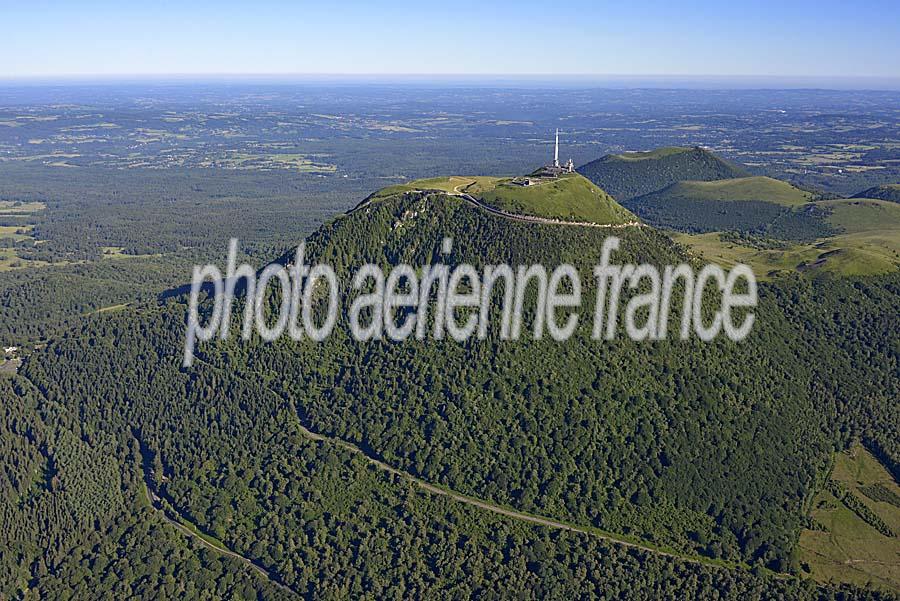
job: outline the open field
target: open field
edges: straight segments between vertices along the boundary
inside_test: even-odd
[[[67,159],[72,159],[81,157],[82,155],[78,153],[58,152],[52,152],[54,153],[32,155],[17,157],[0,157],[0,161],[14,161],[37,162],[46,162],[50,165],[49,161],[63,162]]]
[[[33,260],[26,260],[19,258],[14,249],[0,248],[0,272],[27,267],[42,267],[50,264],[48,262]]]
[[[22,360],[20,358],[10,359],[6,359],[0,358],[0,374],[15,374],[18,370],[21,365]]]
[[[413,188],[422,189],[435,189],[444,191],[450,193],[459,193],[463,192],[471,194],[477,194],[484,191],[492,189],[499,183],[506,180],[502,178],[485,176],[451,176],[449,177],[439,177],[416,180],[407,184]]]
[[[530,186],[521,186],[510,183],[498,183],[494,188],[472,195],[479,196],[485,204],[506,212],[572,221],[589,222],[603,224],[619,224],[638,220],[633,214],[619,204],[608,194],[579,174],[566,174],[556,179]]]
[[[5,217],[12,218],[14,224],[23,217],[44,210],[47,206],[42,202],[0,201],[0,220]],[[39,261],[27,261],[18,256],[14,248],[0,248],[0,272],[25,267],[37,267],[46,264]],[[0,239],[10,238],[17,242],[32,239],[31,233],[33,229],[33,225],[0,225]]]
[[[24,202],[0,201],[0,215],[21,214],[30,214],[47,208],[44,202]]]
[[[0,248],[0,272],[4,271],[8,271],[14,268],[13,265],[18,259],[18,258],[13,249]]]
[[[228,152],[224,158],[218,159],[212,159],[201,163],[202,166],[231,169],[252,170],[289,169],[307,173],[332,173],[337,170],[335,165],[313,161],[307,155],[287,153],[265,154],[253,154],[237,152]]]
[[[133,254],[125,252],[125,247],[119,246],[101,246],[100,248],[102,259],[129,259],[161,256],[158,254]]]
[[[802,191],[786,182],[763,176],[712,181],[688,181],[677,183],[665,191],[667,196],[685,198],[702,201],[762,201],[790,207],[796,207],[808,203],[813,198],[810,193]]]
[[[4,226],[0,225],[0,238],[11,238],[17,241],[27,239],[31,237],[29,234],[33,228],[32,226]]]
[[[124,247],[118,246],[104,246],[100,249],[103,258],[124,258],[130,256],[124,253]]]
[[[679,147],[663,147],[649,151],[629,152],[613,155],[617,159],[625,161],[638,161],[652,159],[658,159],[687,152],[690,152],[691,148]]]
[[[868,523],[848,504],[839,500],[827,487],[814,498],[811,515],[814,529],[807,529],[802,532],[798,546],[799,558],[804,569],[808,569],[813,578],[821,582],[850,582],[863,585],[868,583],[900,591],[900,538],[896,534],[900,529],[900,507],[895,499],[900,499],[900,488],[883,466],[864,447],[856,446],[850,450],[837,455],[831,477],[858,502],[873,512],[894,531],[895,536],[885,536]],[[891,501],[875,501],[870,496],[878,496],[873,490],[882,491],[879,495]]]
[[[900,268],[900,205],[885,201],[866,199],[844,199],[815,203],[831,211],[826,220],[841,233],[806,244],[787,244],[784,248],[762,249],[722,239],[719,232],[696,234],[673,234],[674,238],[708,260],[730,266],[740,262],[750,265],[757,277],[766,278],[778,272],[800,269],[826,271],[843,275],[869,275],[892,272]]]

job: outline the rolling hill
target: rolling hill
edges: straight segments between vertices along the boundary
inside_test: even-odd
[[[112,565],[104,579],[134,572],[139,594],[162,586],[140,580],[143,566],[93,531],[97,523],[122,546],[135,547],[135,523],[155,525],[153,548],[179,547],[188,570],[213,565],[205,579],[225,596],[302,598],[391,597],[501,597],[511,589],[529,591],[531,598],[614,596],[711,598],[712,588],[729,590],[732,596],[795,599],[837,596],[838,588],[771,572],[797,572],[794,548],[832,451],[859,437],[889,459],[900,459],[892,429],[897,373],[891,346],[897,279],[834,282],[800,278],[769,285],[761,292],[756,327],[746,342],[592,340],[587,316],[571,339],[504,341],[499,334],[462,344],[446,339],[356,342],[339,333],[323,341],[215,339],[201,346],[194,368],[180,366],[187,299],[96,315],[28,358],[13,385],[1,387],[11,412],[0,428],[16,455],[0,459],[17,482],[1,515],[20,518],[39,503],[54,508],[51,533],[62,542],[50,574],[63,573],[89,591],[83,566]],[[590,275],[609,231],[602,228],[530,222],[499,215],[458,196],[467,188],[479,195],[499,188],[496,181],[437,180],[383,190],[353,211],[322,226],[306,240],[309,263],[327,263],[342,274],[367,263],[424,265],[444,260],[440,247],[445,236],[455,240],[448,264],[573,265],[582,273],[586,308],[596,294]],[[671,239],[652,227],[622,227],[615,263],[669,265],[692,260]],[[0,558],[17,570],[10,591],[29,584],[40,548],[28,535],[4,527],[0,524]],[[223,579],[219,555],[195,540],[233,551],[237,583]],[[569,200],[546,193],[525,206],[534,213],[551,214]],[[36,417],[55,412],[70,418],[41,427]],[[53,599],[54,582],[41,575],[36,589]],[[34,426],[14,413],[29,406]],[[339,328],[346,331],[347,301],[343,301]],[[165,565],[166,557],[153,553],[147,563]],[[138,595],[129,587],[118,598]],[[231,315],[241,315],[240,298]]]
[[[696,233],[715,231],[734,231],[749,232],[787,240],[810,240],[832,232],[821,211],[811,203],[813,195],[784,182],[767,177],[758,176],[707,182],[684,181],[673,184],[661,190],[627,201],[626,206],[651,225],[678,231]]]
[[[711,181],[743,177],[750,174],[744,169],[722,159],[702,148],[665,147],[651,151],[608,155],[579,167],[577,171],[621,202],[659,190],[680,181]]]
[[[706,201],[734,202],[739,201],[763,201],[785,206],[794,207],[809,203],[813,195],[801,190],[785,182],[765,176],[756,176],[713,181],[683,181],[673,184],[654,194],[667,198]]]
[[[811,273],[828,272],[843,275],[869,275],[895,273],[900,269],[900,205],[888,201],[852,198],[815,202],[815,208],[833,232],[813,241],[796,243],[783,243],[758,237],[726,235],[720,232],[675,235],[675,239],[688,246],[706,259],[726,265],[732,265],[739,262],[749,264],[760,278],[786,272],[803,271]]]
[[[210,348],[203,354],[227,372],[253,377],[252,365],[263,365],[281,375],[270,382],[280,397],[300,399],[311,429],[351,441],[416,476],[470,496],[531,513],[635,537],[687,553],[786,568],[802,516],[803,501],[826,457],[818,434],[824,416],[805,387],[819,381],[800,352],[803,334],[769,297],[759,316],[760,330],[744,345],[669,341],[659,346],[617,341],[597,348],[585,326],[565,344],[530,340],[507,344],[494,338],[470,345],[426,341],[410,345],[376,342],[362,346],[338,339],[311,353],[296,345],[278,349],[263,345],[238,351]],[[437,258],[442,237],[453,237],[453,261],[480,267],[491,264],[571,263],[585,275],[597,261],[606,232],[599,228],[527,223],[494,215],[446,193],[414,191],[389,194],[322,229],[306,243],[316,260],[339,266],[393,263],[426,264]],[[665,235],[648,227],[617,230],[623,245],[617,262],[667,264],[687,260]],[[718,424],[710,429],[687,427],[699,423]],[[772,497],[778,503],[747,502]],[[748,447],[745,439],[751,432],[756,443]]]
[[[508,181],[499,181],[491,188],[474,192],[486,205],[510,213],[530,215],[566,221],[588,222],[604,225],[619,225],[637,221],[636,216],[616,202],[613,197],[581,175],[574,173],[563,175],[557,179],[528,186],[517,185]]]
[[[883,185],[875,186],[855,195],[854,198],[867,198],[876,199],[900,203],[900,184],[885,184]]]
[[[535,178],[532,185],[524,186],[514,183],[512,178],[476,176],[454,176],[423,179],[383,189],[370,196],[367,200],[389,197],[398,193],[427,190],[444,192],[453,195],[468,195],[490,208],[516,215],[531,216],[554,220],[593,223],[600,225],[620,225],[636,222],[637,218],[613,199],[610,195],[579,174],[565,174],[558,178],[541,181]]]

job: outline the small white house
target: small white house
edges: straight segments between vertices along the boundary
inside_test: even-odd
[[[13,354],[18,351],[18,347],[14,346],[9,346],[11,347],[5,347],[5,355],[9,355]]]

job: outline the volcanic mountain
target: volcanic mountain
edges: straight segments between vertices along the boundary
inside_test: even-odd
[[[211,554],[224,549],[284,598],[311,596],[437,596],[451,590],[466,598],[506,586],[572,591],[561,596],[578,599],[581,584],[614,574],[613,580],[658,596],[657,571],[679,589],[726,576],[733,591],[770,589],[774,598],[794,580],[769,578],[762,568],[798,572],[793,549],[834,450],[856,437],[896,459],[896,365],[891,334],[896,331],[896,294],[877,282],[787,280],[763,289],[752,334],[743,341],[593,339],[590,324],[597,289],[591,274],[608,236],[621,238],[613,263],[664,266],[695,262],[662,231],[636,223],[626,209],[578,176],[524,186],[491,178],[439,178],[384,189],[306,239],[306,263],[331,265],[341,278],[365,265],[545,265],[572,264],[582,275],[582,309],[575,335],[566,340],[505,339],[493,329],[485,339],[352,340],[346,333],[347,308],[342,305],[335,334],[320,342],[286,337],[272,343],[235,336],[199,344],[193,367],[180,364],[188,302],[183,297],[94,317],[76,333],[51,341],[22,366],[23,392],[4,388],[12,409],[38,404],[32,415],[68,416],[63,433],[37,442],[21,481],[23,491],[3,511],[24,513],[38,501],[68,516],[85,541],[123,535],[97,528],[152,520],[162,530],[151,541],[201,532]],[[4,437],[28,447],[34,431],[12,413]],[[334,574],[347,574],[356,588],[334,589]],[[76,556],[89,558],[101,544],[89,543]],[[243,314],[240,298],[231,314],[237,323]]]
[[[646,152],[633,152],[608,155],[579,167],[577,171],[621,202],[636,197],[658,190],[677,182],[686,180],[709,181],[743,177],[750,175],[746,170],[729,162],[702,148],[666,147]]]

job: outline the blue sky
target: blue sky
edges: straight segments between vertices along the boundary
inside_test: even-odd
[[[900,78],[900,0],[886,0],[676,1],[467,2],[305,2],[207,2],[144,2],[0,0],[0,78],[69,75],[274,74],[582,74],[828,76],[863,76]]]

